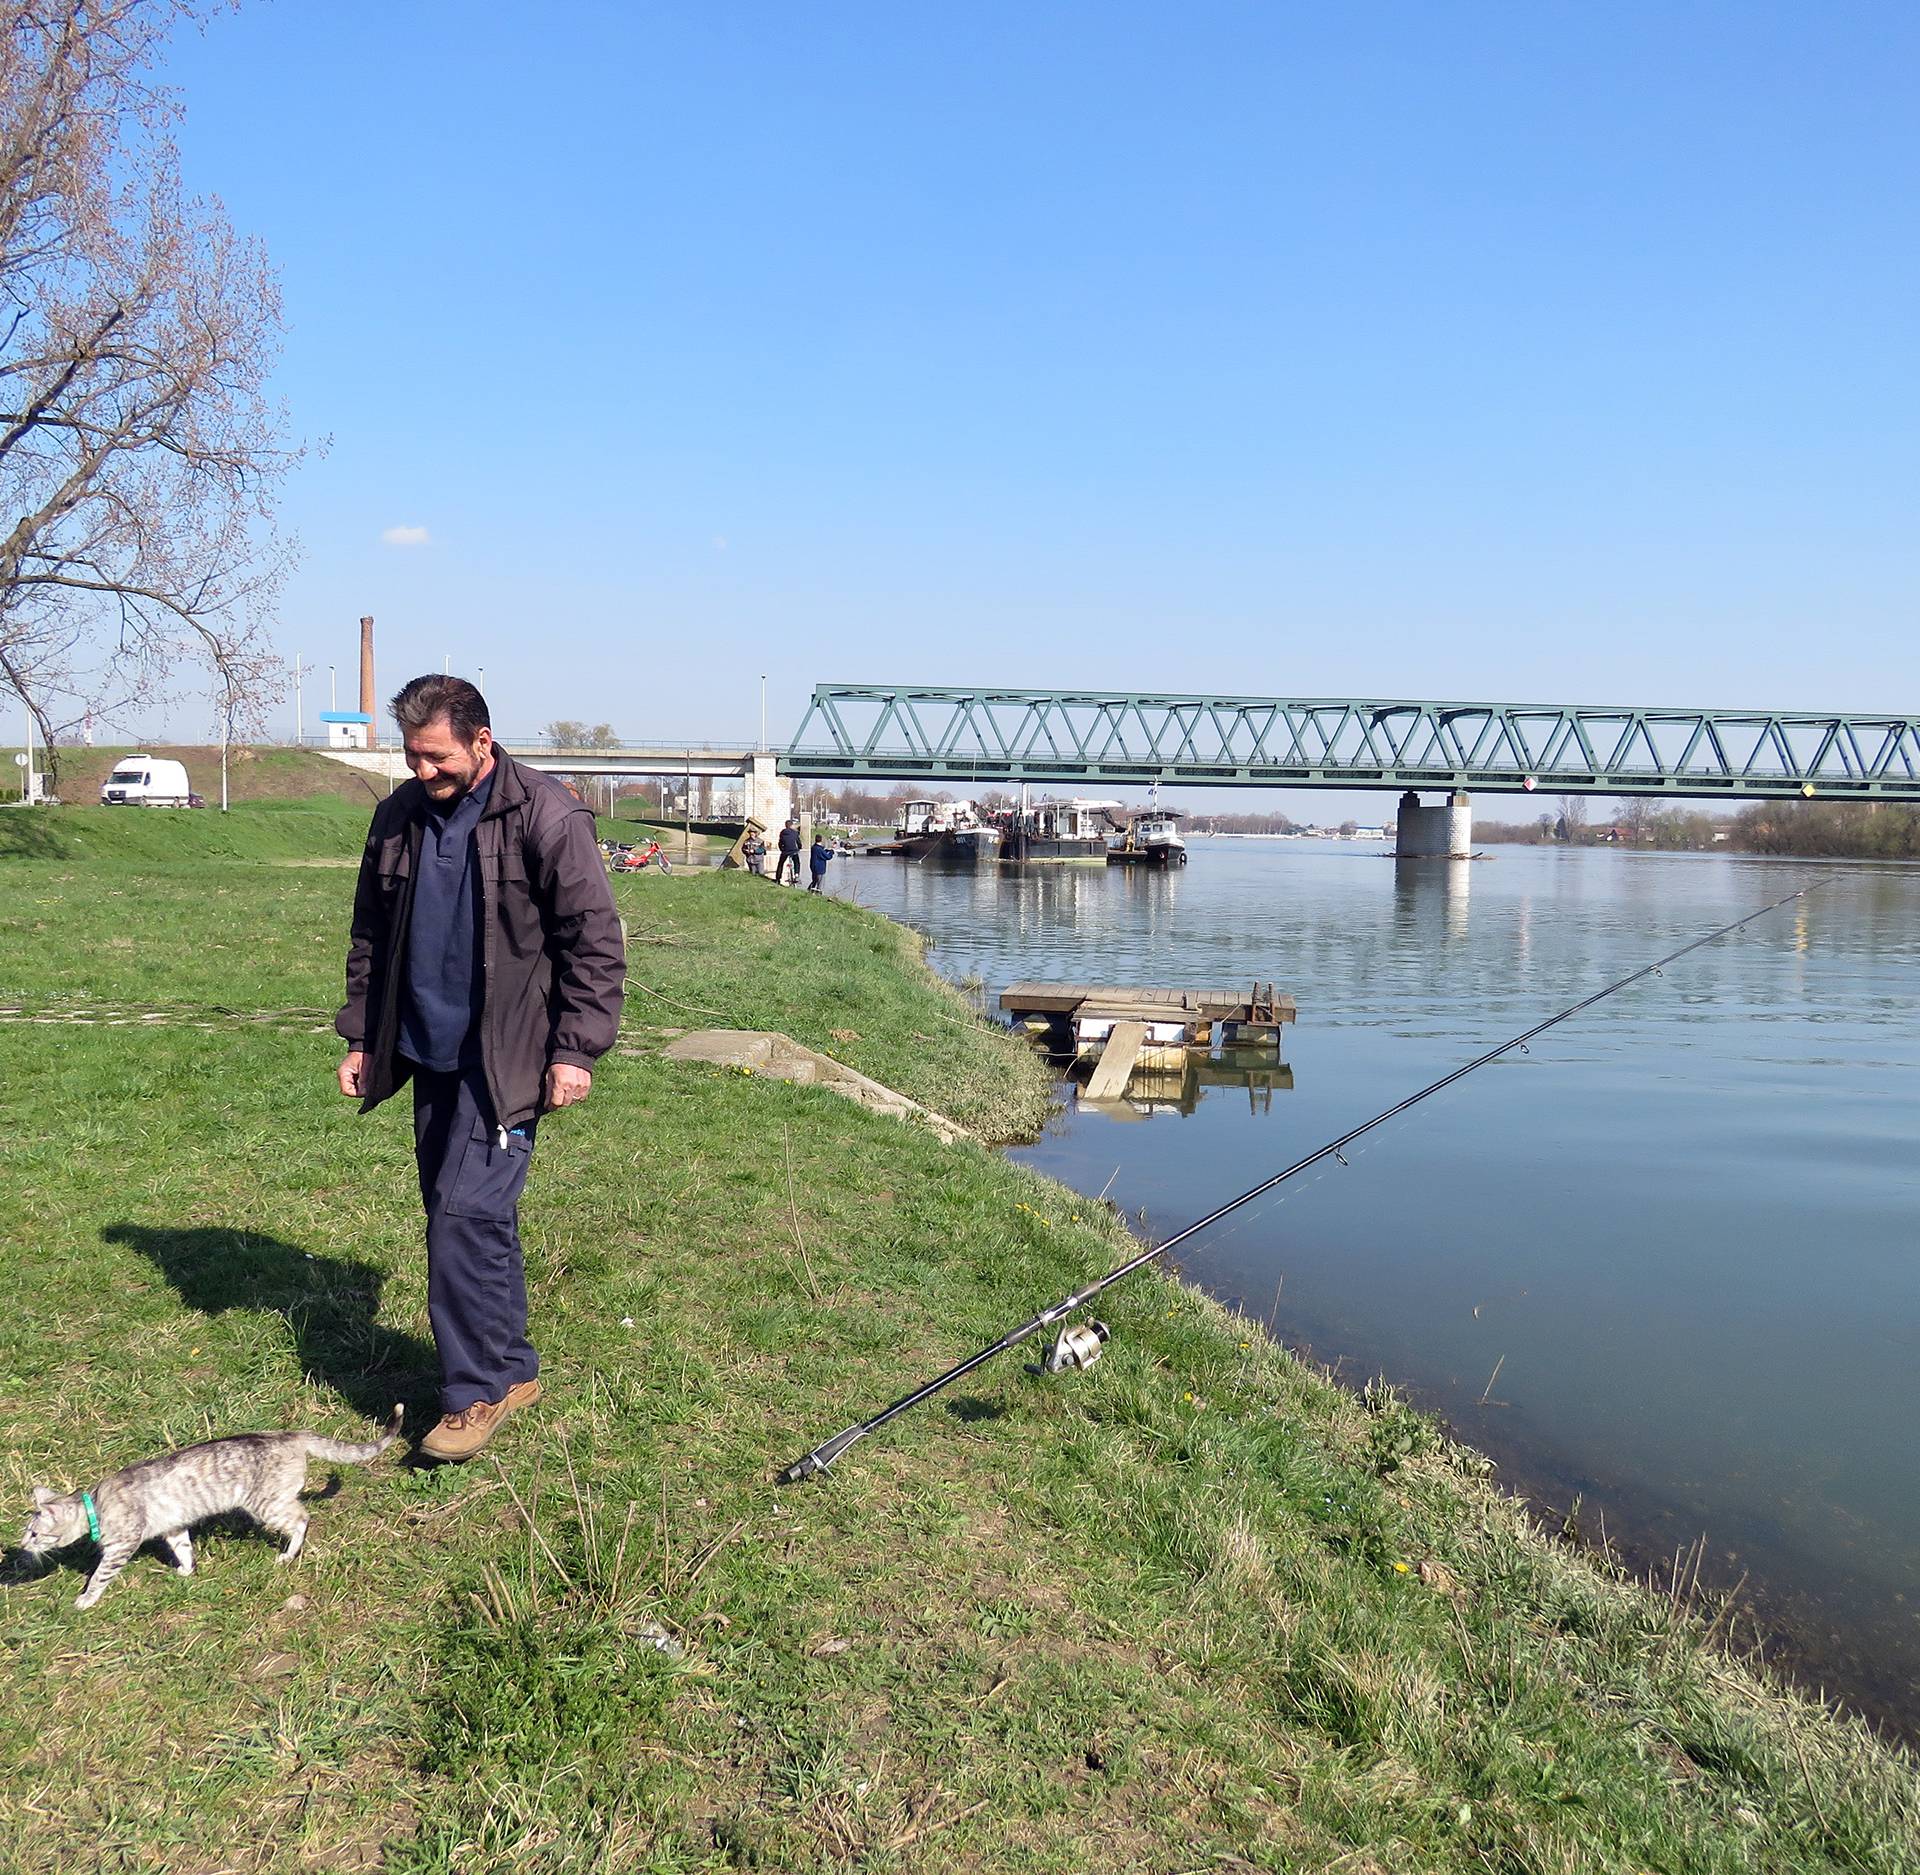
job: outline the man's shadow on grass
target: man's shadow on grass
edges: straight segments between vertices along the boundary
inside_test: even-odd
[[[417,1336],[381,1326],[376,1318],[386,1273],[367,1263],[317,1255],[262,1233],[213,1227],[173,1229],[118,1222],[102,1230],[103,1241],[136,1249],[154,1263],[187,1306],[212,1317],[231,1308],[278,1313],[288,1322],[303,1373],[333,1390],[365,1417],[384,1422],[396,1400],[406,1402],[410,1424],[437,1395],[437,1360],[432,1346]]]

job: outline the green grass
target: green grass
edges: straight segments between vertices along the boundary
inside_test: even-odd
[[[237,745],[229,750],[228,799],[234,805],[263,801],[328,797],[367,806],[386,784],[314,750],[267,745]],[[63,802],[79,806],[98,804],[101,783],[133,745],[122,747],[61,747],[58,792]],[[220,792],[220,746],[148,744],[139,745],[142,752],[179,760],[186,766],[191,787],[217,806]],[[10,780],[17,772],[12,758],[18,746],[0,745],[0,774]],[[36,744],[36,765],[46,770],[45,750]]]
[[[731,876],[638,876],[617,886],[634,941],[629,1031],[584,1107],[546,1124],[523,1213],[548,1400],[467,1470],[348,1469],[291,1570],[255,1535],[214,1532],[189,1583],[143,1556],[90,1615],[74,1611],[75,1567],[0,1586],[10,1697],[0,1708],[0,1865],[65,1869],[513,1871],[832,1870],[1903,1870],[1920,1866],[1920,1783],[1910,1762],[1730,1660],[1693,1614],[1544,1539],[1463,1452],[1380,1388],[1356,1398],[1194,1294],[1152,1275],[1112,1292],[1113,1349],[1090,1375],[1041,1383],[1007,1359],[853,1450],[826,1482],[776,1490],[775,1469],[1117,1256],[1126,1240],[1113,1215],[974,1146],[951,1147],[822,1092],[664,1061],[664,1031],[716,1021],[784,1029],[995,1135],[1032,1124],[1041,1086],[1030,1059],[924,972],[908,936],[853,908]],[[20,1508],[33,1481],[73,1482],[211,1431],[304,1423],[348,1434],[397,1398],[429,1411],[432,1372],[405,1113],[361,1117],[329,1090],[338,1048],[326,1031],[351,875],[244,861],[195,867],[9,859],[0,875],[0,1132],[10,1308],[0,1313],[0,1490]],[[686,1640],[678,1663],[648,1643],[655,1622]]]
[[[657,838],[670,858],[677,861],[690,856],[696,863],[717,860],[733,846],[734,835],[700,831],[699,827],[686,828],[681,821],[660,814],[641,803],[620,801],[613,817],[597,816],[602,836],[631,844],[643,844],[647,837]]]
[[[18,808],[0,814],[0,861],[22,859],[136,862],[186,866],[211,861],[260,860],[307,864],[348,864],[357,859],[365,840],[370,803],[322,796],[303,800],[265,800],[221,810],[109,807]]]

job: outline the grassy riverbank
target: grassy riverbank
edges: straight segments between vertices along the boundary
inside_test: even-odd
[[[230,811],[82,806],[0,812],[0,863],[10,859],[87,860],[168,867],[239,860],[318,865],[351,865],[359,859],[372,805],[386,793],[384,785],[377,792],[363,791],[358,799],[323,793],[256,798],[235,804]],[[690,847],[677,828],[646,826],[599,816],[595,826],[602,837],[633,845],[654,834],[673,863],[689,858],[698,866],[718,862],[732,842],[715,836],[693,833]]]
[[[628,1034],[585,1107],[544,1127],[525,1217],[548,1402],[466,1471],[348,1470],[291,1570],[255,1535],[214,1533],[186,1583],[146,1556],[85,1616],[73,1567],[0,1587],[12,1697],[0,1710],[0,1864],[72,1869],[697,1870],[1897,1870],[1916,1867],[1920,1779],[1861,1732],[1761,1686],[1715,1648],[1698,1619],[1544,1542],[1462,1453],[1383,1394],[1354,1398],[1194,1295],[1151,1276],[1113,1294],[1114,1348],[1092,1375],[1044,1385],[1007,1360],[856,1449],[825,1483],[775,1490],[775,1468],[1114,1258],[1125,1238],[1113,1216],[1015,1167],[812,1091],[664,1061],[666,1031],[705,1025],[782,1028],[995,1138],[1034,1124],[1046,1087],[1030,1058],[923,970],[906,935],[853,908],[735,876],[637,876],[617,886],[634,937]],[[0,1314],[0,1491],[18,1509],[32,1481],[81,1482],[173,1443],[245,1426],[307,1424],[347,1435],[397,1397],[428,1412],[432,1374],[405,1115],[360,1117],[328,1091],[337,1048],[328,1029],[351,873],[260,862],[99,861],[73,849],[0,861],[0,1216],[13,1306]],[[645,1641],[657,1621],[688,1644],[677,1664]]]
[[[386,791],[384,782],[312,749],[236,744],[228,752],[228,799],[236,805],[270,801],[340,800],[357,803],[363,810]],[[57,790],[62,800],[72,806],[98,804],[101,785],[132,747],[61,747]],[[217,806],[220,794],[220,747],[216,745],[141,745],[142,752],[180,761],[187,771],[191,788]],[[20,745],[0,743],[0,783],[12,784],[18,771],[13,759]],[[45,748],[36,748],[36,767],[47,770]]]

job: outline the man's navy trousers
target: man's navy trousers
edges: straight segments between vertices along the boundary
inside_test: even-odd
[[[426,1218],[429,1314],[441,1368],[441,1411],[454,1414],[479,1401],[498,1402],[514,1384],[535,1378],[539,1359],[526,1337],[527,1301],[516,1210],[532,1158],[534,1121],[501,1137],[479,1069],[449,1072],[414,1069],[416,1157]]]

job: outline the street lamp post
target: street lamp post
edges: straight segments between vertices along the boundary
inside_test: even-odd
[[[296,712],[296,746],[302,745],[304,740],[303,721],[302,655],[296,651],[294,678],[294,696]]]
[[[21,801],[23,805],[32,805],[37,801],[36,778],[33,753],[33,721],[31,707],[22,688],[18,693],[23,709],[24,732],[21,783]]]
[[[223,670],[224,683],[220,701],[221,713],[221,811],[224,815],[229,809],[228,775],[229,771],[229,748],[232,718],[232,674]]]
[[[763,753],[767,750],[766,729],[766,690],[767,678],[766,674],[760,674],[760,725],[759,750]]]

